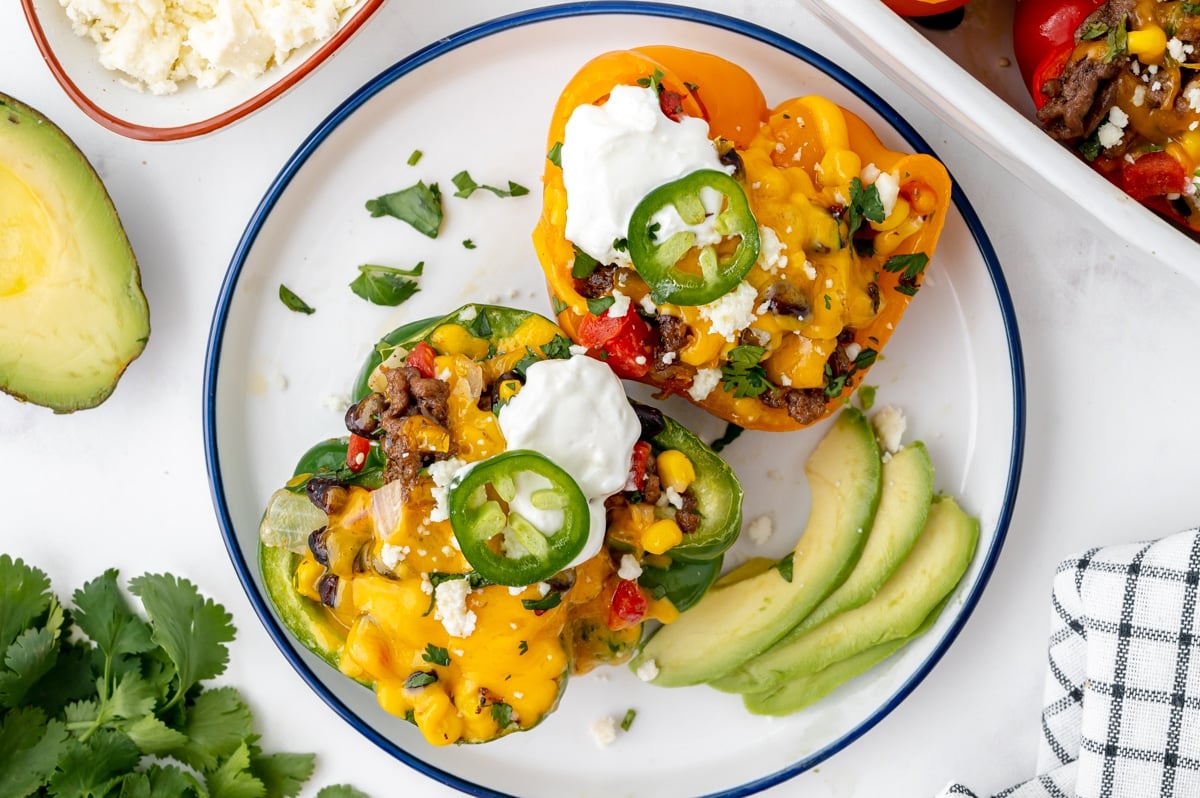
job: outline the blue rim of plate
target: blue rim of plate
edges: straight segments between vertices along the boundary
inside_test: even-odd
[[[625,2],[577,2],[539,8],[490,20],[462,30],[402,59],[363,85],[319,124],[284,165],[253,214],[235,250],[219,293],[207,346],[203,398],[204,443],[210,489],[225,545],[247,596],[273,641],[306,683],[347,723],[383,750],[430,778],[469,794],[499,798],[514,798],[510,794],[492,790],[431,765],[376,731],[329,690],[303,659],[284,629],[276,621],[257,586],[237,540],[224,495],[216,441],[216,381],[229,306],[247,256],[267,216],[296,173],[331,132],[381,90],[430,61],[472,42],[528,25],[567,18],[602,15],[637,15],[662,17],[707,25],[742,35],[784,51],[831,77],[858,96],[889,123],[916,152],[934,154],[926,142],[882,97],[832,61],[793,40],[755,24],[717,13],[659,3]],[[734,798],[753,794],[786,781],[833,756],[876,725],[912,692],[950,647],[972,613],[992,573],[1010,524],[1022,467],[1025,426],[1025,386],[1023,358],[1012,301],[993,248],[978,217],[955,181],[952,197],[985,261],[1002,314],[1012,373],[1013,431],[1004,500],[991,546],[986,550],[979,577],[963,601],[963,608],[938,645],[891,697],[846,734],[785,768],[730,789],[710,794],[705,798]]]

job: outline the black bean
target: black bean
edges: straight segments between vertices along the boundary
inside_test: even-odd
[[[317,588],[322,604],[331,608],[336,607],[338,598],[340,578],[335,574],[324,574],[318,581]]]
[[[348,490],[343,483],[332,477],[312,477],[305,486],[306,495],[314,505],[328,514],[338,512],[344,505],[348,496]]]
[[[666,423],[663,413],[656,408],[636,402],[631,402],[641,428],[640,439],[649,441],[665,430]]]
[[[322,527],[310,533],[308,540],[308,547],[314,558],[321,565],[328,566],[329,562],[329,555],[327,541],[328,527]]]
[[[349,407],[345,416],[345,425],[350,432],[367,438],[376,437],[379,433],[380,417],[387,405],[386,397],[378,392],[373,392]]]

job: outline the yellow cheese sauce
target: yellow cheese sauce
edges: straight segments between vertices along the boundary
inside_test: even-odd
[[[375,492],[355,485],[330,513],[323,539],[325,565],[310,551],[299,560],[293,588],[321,606],[342,637],[331,646],[343,674],[373,687],[380,705],[388,712],[412,721],[431,745],[488,741],[508,732],[530,729],[555,708],[570,673],[583,673],[600,664],[614,664],[629,660],[641,636],[641,623],[615,631],[607,625],[608,608],[619,580],[609,548],[556,578],[565,580],[559,604],[543,610],[526,605],[543,600],[552,587],[545,583],[516,588],[494,585],[472,586],[466,578],[473,569],[459,550],[450,520],[438,520],[437,482],[424,469],[409,487],[397,522],[389,530],[377,526],[388,513],[372,512],[373,499],[386,503],[401,483],[388,483]],[[437,376],[449,384],[448,431],[431,421],[430,440],[440,431],[449,438],[445,447],[433,447],[472,463],[505,451],[505,440],[493,412],[479,408],[481,393],[532,347],[541,347],[561,332],[552,324],[534,315],[493,349],[458,325],[443,325],[433,337],[441,354],[434,359]],[[616,498],[610,501],[610,522],[628,549],[642,551],[641,534],[655,518],[654,510]],[[667,599],[650,600],[647,617],[668,621],[678,615]],[[453,584],[466,596],[441,607],[442,586]],[[416,414],[403,420],[406,425],[423,418]]]

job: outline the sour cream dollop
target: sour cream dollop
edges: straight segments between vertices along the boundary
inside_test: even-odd
[[[524,387],[500,410],[498,421],[509,449],[530,449],[548,458],[572,476],[588,501],[591,521],[588,541],[581,552],[567,567],[574,566],[596,555],[601,547],[606,529],[604,500],[624,487],[628,476],[633,448],[640,435],[640,423],[626,397],[622,384],[607,365],[587,356],[577,355],[570,358],[539,361],[529,366]]]
[[[623,85],[614,87],[605,105],[584,104],[574,110],[567,122],[560,156],[567,199],[565,237],[601,263],[631,264],[627,252],[614,246],[617,240],[625,238],[634,209],[652,189],[704,168],[730,172],[720,161],[705,120],[686,116],[676,123],[662,113],[655,89]],[[721,239],[702,226],[685,225],[676,212],[674,219],[657,217],[664,240],[671,233],[687,229],[697,234],[699,244]],[[706,189],[701,197],[710,216],[720,210],[720,193]]]

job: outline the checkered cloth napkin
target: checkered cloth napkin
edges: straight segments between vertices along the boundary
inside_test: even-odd
[[[1096,548],[1060,563],[1052,586],[1052,622],[1036,778],[1000,792],[995,798],[1177,798],[1200,796],[1200,623],[1197,619],[1197,596],[1200,579],[1200,529],[1192,529],[1158,541]],[[938,796],[980,797],[961,784],[951,783]]]

